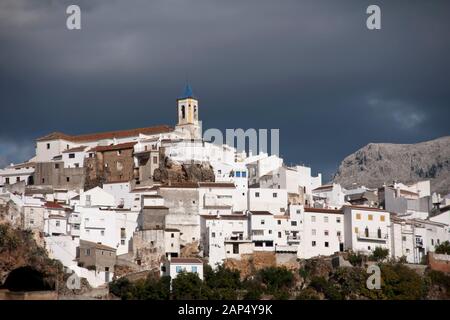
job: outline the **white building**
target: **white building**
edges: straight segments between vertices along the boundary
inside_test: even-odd
[[[320,207],[334,209],[338,209],[342,207],[345,203],[345,190],[338,184],[333,184],[321,186],[312,190],[312,194],[315,207]]]
[[[176,278],[180,273],[184,272],[197,274],[197,275],[202,281],[204,277],[203,272],[203,263],[201,259],[195,258],[178,258],[174,257],[174,258],[169,257],[165,264],[161,268],[161,276],[170,276],[172,280]]]
[[[134,195],[130,191],[130,182],[121,182],[119,183],[104,183],[102,189],[113,196],[115,200],[115,206],[119,208],[130,209],[133,207],[133,199]],[[136,209],[138,208],[133,208]]]
[[[351,250],[354,252],[370,253],[377,247],[379,247],[391,250],[390,225],[390,213],[384,210],[374,208],[358,206],[343,206],[344,216],[344,250]]]
[[[344,214],[342,210],[311,208],[306,207],[301,209],[302,215],[303,226],[300,245],[298,253],[299,258],[307,259],[318,256],[329,256],[337,252],[344,251],[345,236],[344,229]]]
[[[210,258],[208,262],[211,267],[215,268],[217,265],[222,264],[223,260],[228,258],[240,260],[242,254],[249,254],[253,253],[253,244],[249,234],[249,217],[244,214],[229,214],[227,215],[219,216],[205,215],[201,216],[201,223],[202,245],[205,256]]]
[[[288,200],[288,195],[286,189],[276,189],[254,188],[248,188],[248,210],[253,211],[268,211],[274,214],[284,214],[287,212]]]
[[[276,237],[275,233],[276,227],[276,222],[274,215],[267,211],[249,211],[250,218],[250,222],[251,238],[253,242],[255,251],[275,251],[275,243]]]
[[[0,169],[0,186],[8,185],[12,185],[16,183],[23,182],[27,185],[29,184],[32,176],[35,170],[34,163],[28,163],[17,164],[16,165],[12,164],[4,169]]]

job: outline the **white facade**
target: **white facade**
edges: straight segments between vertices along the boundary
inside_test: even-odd
[[[116,207],[116,201],[113,195],[107,192],[98,186],[94,188],[80,194],[80,206],[87,207],[105,207],[112,208]]]
[[[288,198],[287,191],[284,189],[276,189],[254,188],[248,188],[248,210],[253,211],[268,211],[274,214],[284,214],[287,212]]]
[[[172,280],[176,278],[181,272],[193,273],[197,274],[200,279],[203,280],[203,263],[200,259],[194,258],[169,258],[164,267],[166,269],[161,271],[161,275],[170,276]]]
[[[275,246],[276,234],[275,236],[276,224],[275,217],[270,212],[264,211],[250,211],[250,220],[251,238],[253,242],[255,251],[275,251]]]
[[[214,216],[206,215],[201,217],[201,223],[202,245],[205,256],[209,257],[209,265],[214,268],[218,265],[222,264],[223,260],[229,258],[240,260],[242,254],[248,254],[253,253],[253,244],[249,235],[249,216],[242,214],[232,214],[234,215]]]
[[[390,223],[390,213],[386,211],[375,208],[352,206],[344,206],[344,219],[345,243],[344,248],[355,252],[370,253],[377,247],[391,250]]]
[[[30,178],[33,174],[35,170],[34,168],[34,164],[30,163],[26,163],[22,164],[14,165],[12,164],[4,169],[0,169],[0,186],[6,185],[10,185],[21,182],[28,184]]]
[[[130,191],[130,182],[126,182],[122,183],[103,183],[103,189],[114,197],[115,201],[115,206],[119,208],[131,209],[133,205],[133,195]]]
[[[327,209],[302,208],[303,224],[300,246],[298,253],[299,258],[307,259],[318,256],[328,256],[344,250],[345,233],[344,232],[344,216],[343,211],[339,210]]]

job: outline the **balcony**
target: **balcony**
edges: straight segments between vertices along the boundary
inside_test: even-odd
[[[357,239],[361,241],[375,242],[379,242],[386,243],[388,238],[388,234],[384,234],[379,232],[362,232],[357,234]]]
[[[246,237],[235,235],[227,237],[226,236],[224,242],[231,242],[238,243],[249,242],[253,241],[248,237]]]
[[[298,236],[293,236],[291,235],[287,237],[287,242],[290,243],[300,243],[300,237]]]
[[[71,224],[80,224],[81,222],[81,217],[78,215],[73,215],[73,214],[69,216],[68,223]]]

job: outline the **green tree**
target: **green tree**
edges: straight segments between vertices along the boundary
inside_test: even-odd
[[[448,241],[446,241],[442,243],[441,244],[436,246],[435,249],[435,253],[440,254],[446,254],[450,255],[450,242]]]
[[[258,275],[259,279],[266,285],[269,292],[273,293],[281,289],[286,289],[291,287],[294,283],[294,277],[293,273],[284,267],[271,267],[259,270]]]
[[[208,288],[209,298],[217,300],[233,300],[238,298],[238,290],[241,290],[240,272],[236,270],[233,270],[220,266],[214,271],[209,265],[205,265],[204,270],[204,285]]]
[[[421,277],[413,270],[402,264],[380,264],[381,274],[381,288],[384,298],[398,300],[416,300],[421,299],[425,296],[427,289],[426,284]]]
[[[204,299],[209,295],[208,289],[204,286],[202,281],[197,274],[192,273],[188,272],[180,272],[176,278],[172,280],[172,297],[176,300],[189,300]]]
[[[387,258],[389,254],[389,250],[381,247],[376,247],[373,252],[369,259],[372,261],[382,261],[386,259]]]

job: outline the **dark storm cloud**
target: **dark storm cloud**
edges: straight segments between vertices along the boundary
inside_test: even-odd
[[[450,114],[450,84],[449,1],[441,1],[290,1],[244,0],[222,1],[200,0],[118,1],[27,1],[8,0],[0,2],[0,93],[1,97],[0,162],[22,161],[33,152],[32,139],[52,131],[79,133],[136,127],[175,122],[175,101],[187,77],[200,99],[200,114],[205,128],[280,128],[281,152],[287,163],[305,163],[329,176],[343,157],[370,142],[411,143],[449,134],[448,121]],[[68,31],[65,27],[65,10],[68,4],[79,4],[82,11],[82,31]],[[380,4],[382,11],[382,31],[370,31],[365,28],[366,8],[371,3]]]

